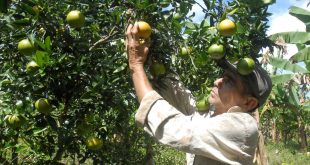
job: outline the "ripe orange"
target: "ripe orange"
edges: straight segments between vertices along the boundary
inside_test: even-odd
[[[218,30],[221,35],[224,36],[230,36],[234,35],[237,29],[235,23],[229,19],[224,19],[226,20],[221,21],[218,26]]]
[[[255,66],[255,63],[253,59],[251,58],[246,57],[244,58],[239,60],[237,64],[237,68],[238,72],[242,75],[246,75],[250,74],[253,70]]]
[[[70,11],[67,15],[66,19],[69,25],[74,28],[79,28],[83,26],[85,22],[85,17],[81,12],[77,10],[72,10],[74,11]]]
[[[89,148],[91,150],[97,150],[101,149],[103,145],[103,141],[99,138],[94,136],[91,136],[86,139],[86,144],[87,148]]]
[[[220,44],[212,44],[208,49],[208,51],[207,51],[211,58],[217,60],[223,58],[225,50],[224,52],[224,46]]]
[[[21,40],[18,44],[18,48],[19,52],[25,55],[31,55],[35,52],[35,48],[34,46],[29,39],[25,39]]]
[[[52,108],[52,107],[47,99],[43,98],[38,99],[35,103],[35,108],[40,112],[45,114],[49,114],[51,112]]]
[[[151,27],[148,23],[143,21],[139,21],[138,24],[139,29],[138,33],[139,37],[146,39],[148,39],[150,36],[152,31]]]

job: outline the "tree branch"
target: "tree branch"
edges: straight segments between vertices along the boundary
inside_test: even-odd
[[[100,44],[104,43],[105,42],[117,33],[117,31],[114,31],[116,27],[114,26],[108,36],[107,36],[103,38],[102,38],[95,43],[89,48],[89,51],[91,51]]]

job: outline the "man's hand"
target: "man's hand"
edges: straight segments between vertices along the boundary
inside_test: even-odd
[[[138,68],[140,69],[143,68],[144,62],[146,61],[148,52],[149,52],[149,42],[148,38],[147,40],[140,38],[138,34],[139,30],[138,22],[133,25],[131,24],[127,27],[126,36],[126,47],[129,63],[129,68],[133,71]]]
[[[129,67],[131,71],[132,78],[134,85],[135,90],[139,101],[140,103],[143,98],[148,92],[153,91],[153,89],[148,79],[144,70],[144,62],[146,61],[148,52],[149,50],[149,42],[139,38],[138,31],[139,33],[139,28],[137,23],[135,23],[135,25],[130,24],[127,29],[126,34],[126,47],[128,58],[129,63]]]

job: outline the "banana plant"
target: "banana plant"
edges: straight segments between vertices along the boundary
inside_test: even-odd
[[[310,28],[310,12],[304,9],[295,6],[291,6],[289,10],[290,15],[296,17],[306,25],[306,32],[285,32],[273,34],[269,38],[273,41],[278,45],[283,48],[284,52],[286,44],[295,44],[299,51],[288,59],[283,59],[283,53],[275,57],[268,57],[268,62],[273,66],[274,70],[274,75],[272,75],[272,81],[274,85],[273,90],[271,94],[270,101],[273,106],[279,107],[285,109],[290,109],[292,115],[296,115],[298,123],[299,131],[299,135],[302,148],[304,148],[307,146],[307,142],[306,135],[304,127],[308,124],[309,119],[308,115],[310,111],[310,103],[309,99],[310,95]],[[264,109],[263,113],[268,109]]]

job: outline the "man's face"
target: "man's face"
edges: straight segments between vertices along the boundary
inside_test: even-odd
[[[209,97],[209,102],[213,105],[215,106],[215,112],[216,114],[220,114],[228,111],[228,109],[234,106],[241,106],[246,96],[244,93],[244,88],[242,84],[242,82],[239,76],[228,71],[225,71],[225,72],[222,77],[216,80],[215,80],[213,89],[212,90]]]

